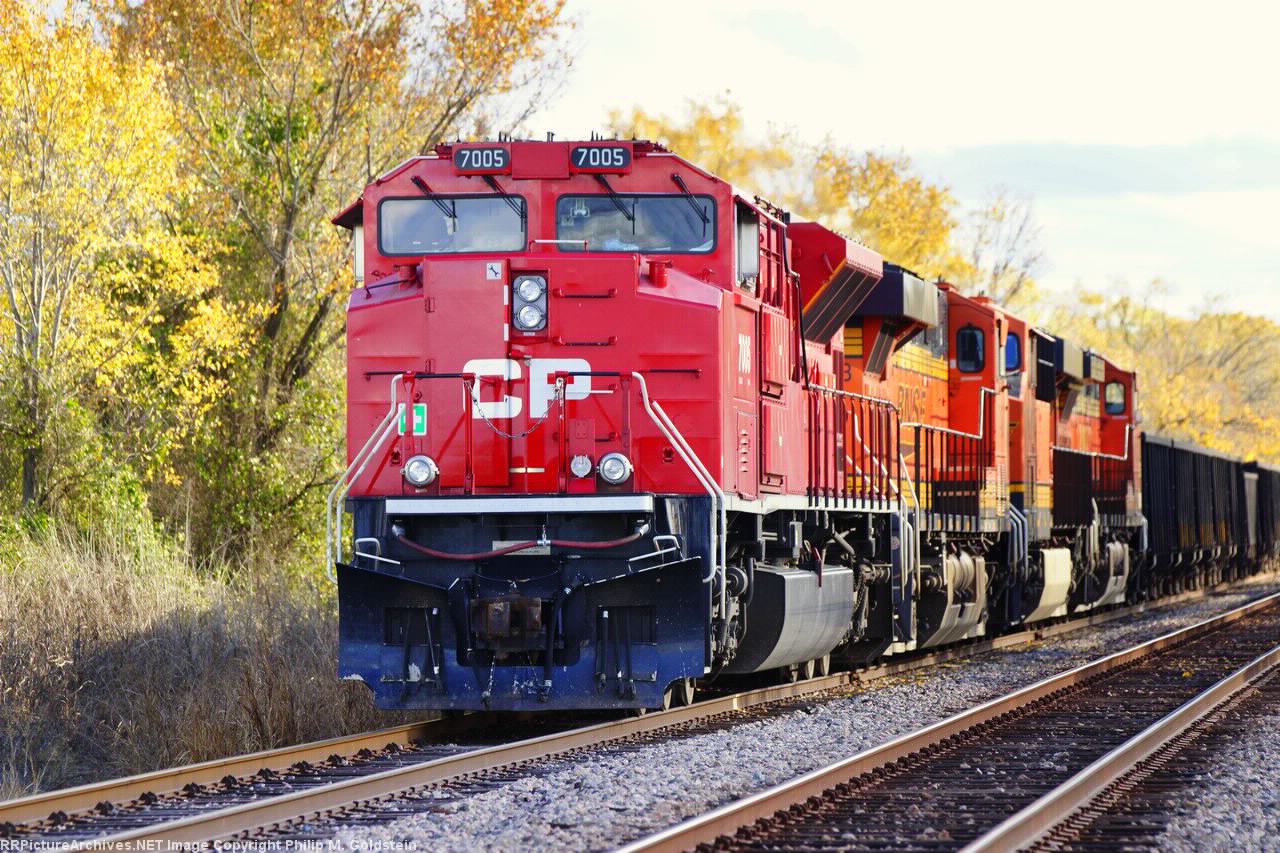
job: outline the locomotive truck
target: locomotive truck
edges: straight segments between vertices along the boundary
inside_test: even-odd
[[[352,232],[355,279],[347,312],[347,469],[328,497],[328,557],[340,593],[340,677],[364,682],[385,709],[647,709],[692,701],[696,683],[755,672],[795,680],[896,654],[1243,576],[1280,556],[1280,472],[1140,431],[1135,374],[990,302],[926,280],[816,222],[803,222],[647,140],[501,141],[444,144],[379,176],[334,222]]]

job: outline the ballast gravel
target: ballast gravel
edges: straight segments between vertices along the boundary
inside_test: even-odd
[[[1236,850],[1269,851],[1280,850],[1280,788],[1277,784],[1280,765],[1280,710],[1273,714],[1257,718],[1252,732],[1246,737],[1228,746],[1217,754],[1215,764],[1204,772],[1183,794],[1187,809],[1171,821],[1156,845],[1159,850],[1177,853],[1198,853],[1205,850]]]
[[[380,825],[339,830],[334,839],[337,849],[410,849],[440,851],[506,851],[522,849],[607,850],[856,753],[1053,674],[1188,625],[1280,589],[1280,584],[1269,581],[1043,641],[984,654],[818,696],[797,710],[721,730],[628,749],[597,748],[570,761],[559,761],[475,795],[452,795],[446,788],[426,793],[435,800],[431,809]],[[1271,733],[1271,761],[1241,773],[1265,774],[1280,763],[1280,736]],[[1207,828],[1199,840],[1212,846],[1226,838]],[[1195,848],[1196,826],[1212,826],[1208,818],[1188,829],[1187,843]],[[1270,825],[1277,823],[1273,791]]]

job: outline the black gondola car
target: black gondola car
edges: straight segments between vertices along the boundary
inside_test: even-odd
[[[1251,461],[1243,466],[1245,471],[1256,476],[1255,487],[1255,502],[1252,526],[1255,533],[1255,558],[1263,568],[1271,568],[1280,557],[1280,469]]]
[[[1143,505],[1148,522],[1149,544],[1149,569],[1156,594],[1217,582],[1235,574],[1237,566],[1249,556],[1251,541],[1258,538],[1250,515],[1261,518],[1257,506],[1251,506],[1246,465],[1237,460],[1187,442],[1146,434],[1142,437]],[[1278,479],[1269,488],[1280,486]]]

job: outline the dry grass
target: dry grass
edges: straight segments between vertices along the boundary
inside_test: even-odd
[[[195,571],[163,543],[104,538],[112,544],[78,542],[67,536],[21,534],[0,548],[0,731],[0,798],[362,730],[397,721],[373,709],[367,689],[335,678],[337,619],[332,589],[287,581],[274,567],[250,568],[222,578]]]

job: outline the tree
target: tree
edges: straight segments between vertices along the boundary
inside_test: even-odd
[[[561,17],[563,0],[438,0],[425,7],[416,0],[211,0],[149,0],[137,6],[122,1],[111,19],[113,40],[123,58],[154,50],[163,57],[187,154],[186,163],[204,187],[199,223],[226,248],[220,260],[227,292],[245,316],[258,317],[253,352],[235,366],[217,415],[218,426],[189,457],[191,472],[200,481],[205,545],[242,548],[255,533],[270,528],[288,533],[314,526],[293,509],[333,475],[341,436],[341,374],[335,363],[343,329],[341,312],[348,286],[345,242],[327,220],[379,173],[416,152],[427,150],[488,110],[523,102],[510,121],[532,109],[564,59],[557,46],[568,24]]]
[[[1262,317],[1238,313],[1220,313],[1209,307],[1189,317],[1180,317],[1157,308],[1163,286],[1157,281],[1139,296],[1110,297],[1086,291],[1076,304],[1060,308],[1052,323],[1051,329],[1139,373],[1140,410],[1144,429],[1206,446],[1235,456],[1280,461],[1280,331],[1280,326]]]
[[[956,203],[948,188],[928,182],[914,173],[912,161],[904,155],[889,156],[870,151],[861,153],[827,144],[818,150],[812,169],[810,189],[793,202],[804,214],[850,234],[888,259],[927,277],[953,277],[961,267],[952,242],[956,224],[954,211]]]
[[[794,167],[793,142],[787,134],[772,129],[764,141],[756,144],[747,138],[741,108],[725,94],[708,103],[688,101],[684,119],[676,119],[664,114],[650,113],[636,106],[628,115],[616,110],[610,113],[609,124],[615,136],[651,139],[659,142],[686,159],[729,183],[755,187],[759,191],[771,191],[770,178]]]
[[[915,175],[910,158],[842,147],[829,141],[817,146],[798,143],[789,132],[770,127],[762,139],[752,139],[745,129],[741,108],[726,94],[709,103],[689,102],[685,117],[679,119],[634,108],[628,116],[613,111],[609,120],[614,133],[659,140],[676,153],[730,183],[773,195],[791,211],[845,232],[889,259],[926,276],[962,277],[969,271],[953,247],[956,203],[949,190]]]
[[[189,375],[169,375],[126,397],[120,379],[179,345],[189,357],[167,365],[178,370],[197,366],[205,352],[191,343],[212,332],[202,318],[217,308],[200,293],[213,273],[190,274],[202,265],[200,241],[175,232],[170,225],[184,191],[176,143],[178,128],[165,92],[161,66],[143,52],[120,63],[96,40],[92,22],[73,10],[51,25],[39,9],[20,0],[0,0],[0,148],[7,153],[0,163],[0,328],[4,335],[0,363],[8,390],[2,429],[19,446],[20,502],[26,510],[46,510],[84,480],[90,466],[98,489],[104,489],[103,454],[109,452],[110,441],[90,442],[104,420],[183,389],[175,398],[199,406],[209,389]],[[161,346],[150,336],[160,317],[182,305],[192,316]],[[147,431],[154,438],[174,424],[163,417],[147,418]]]
[[[963,283],[970,294],[987,296],[1000,304],[1015,308],[1032,302],[1036,292],[1034,276],[1043,263],[1044,255],[1040,242],[1041,229],[1035,218],[1032,201],[1029,197],[1015,195],[1004,189],[997,189],[991,193],[984,205],[968,215],[962,238],[965,242],[964,260],[968,268]]]

